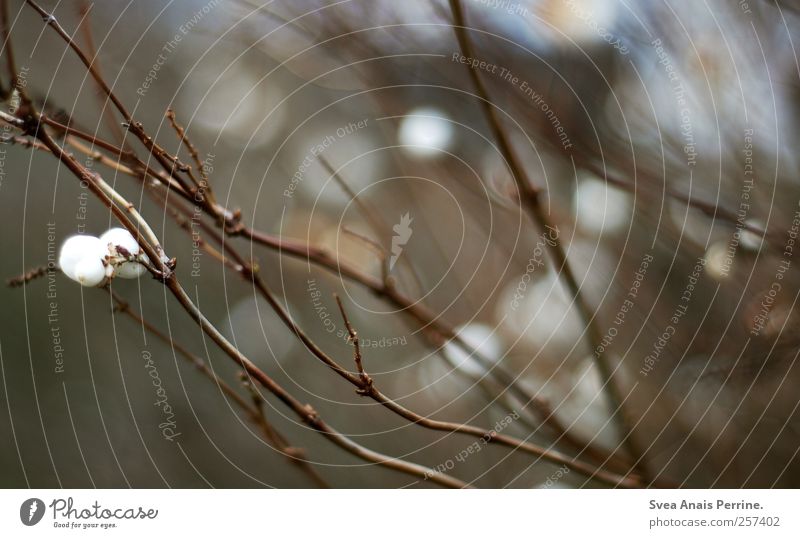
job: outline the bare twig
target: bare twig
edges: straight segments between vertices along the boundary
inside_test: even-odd
[[[342,368],[326,354],[294,323],[257,274],[257,269],[236,254],[233,258],[239,263],[233,267],[254,283],[257,288],[283,320],[314,354],[335,371],[352,383],[356,384],[357,388],[400,416],[426,427],[443,431],[452,431],[485,438],[488,432],[479,428],[453,423],[429,420],[399,405],[372,387],[363,386],[360,376],[354,376]],[[601,471],[597,468],[579,461],[574,461],[561,454],[506,436],[497,436],[496,442],[517,448],[558,463],[566,464],[579,471],[616,485],[630,486],[636,483],[636,477],[625,478]],[[80,175],[82,166],[69,155],[59,150],[58,146],[45,134],[42,136],[48,148],[55,147],[55,152],[71,169],[76,167]],[[100,192],[107,193],[109,186],[94,173],[93,178],[97,183]],[[160,280],[166,281],[172,274],[171,269],[165,266],[167,278],[157,274]],[[127,204],[113,189],[110,194],[118,201]],[[121,213],[118,207],[109,199],[112,209],[117,212],[118,218]],[[133,212],[137,219],[141,218],[137,212]],[[217,235],[216,239],[222,243],[223,239]],[[93,175],[86,170],[84,174]]]
[[[42,125],[41,117],[34,114],[22,122],[24,132],[37,138],[80,179],[87,181],[91,190],[135,237],[155,264],[153,272],[206,334],[234,361],[261,385],[294,411],[307,425],[323,434],[333,442],[361,458],[418,476],[425,476],[445,486],[463,487],[464,483],[445,475],[431,473],[429,469],[405,461],[388,458],[357,445],[328,426],[311,407],[301,403],[251,362],[211,324],[189,298],[172,269],[173,261],[156,256],[157,240],[147,234],[140,234],[136,225],[141,219],[137,212],[131,212],[132,205],[126,202],[98,176],[91,173],[53,141]],[[255,264],[244,259],[232,249],[225,249],[238,264],[240,274],[253,283],[285,323],[321,361],[376,401],[400,416],[429,429],[455,432],[483,438],[528,452],[550,461],[564,464],[580,472],[615,485],[631,486],[639,483],[636,476],[624,477],[515,438],[468,425],[432,420],[406,409],[384,395],[371,384],[367,384],[362,374],[368,378],[361,363],[358,376],[348,372],[317,346],[291,319],[259,276]],[[184,194],[196,194],[185,178],[179,174],[189,172],[188,166],[159,146],[130,115],[80,49],[53,18],[31,0],[25,1],[34,7],[80,57],[92,75],[126,120],[129,130],[137,136],[150,154],[158,160],[168,173],[170,178],[178,183]],[[238,214],[203,199],[201,203],[205,211],[223,225],[224,234],[254,237],[258,232],[248,230],[240,223]],[[389,282],[381,282],[373,287],[394,301],[403,298]],[[416,308],[417,315],[422,316],[420,304],[414,304],[407,310],[413,314],[412,306]],[[364,274],[357,271],[352,274],[356,278],[365,278]],[[305,246],[306,253],[313,247]]]
[[[321,477],[309,463],[304,449],[296,446],[291,446],[287,439],[268,421],[263,404],[265,400],[255,385],[251,383],[246,373],[243,372],[240,377],[243,385],[250,393],[253,404],[252,406],[255,412],[255,420],[260,426],[265,437],[272,446],[287,458],[293,464],[299,467],[319,488],[329,488],[330,486],[325,479]]]
[[[335,293],[335,298],[348,333],[348,338],[352,343],[354,347],[354,361],[363,387],[357,389],[357,393],[361,395],[368,395],[373,384],[373,380],[365,371],[363,365],[359,339],[357,333],[350,323],[340,297]]]
[[[166,114],[181,143],[184,145],[189,152],[201,177],[202,182],[197,182],[198,188],[207,189],[209,188],[208,177],[206,173],[205,166],[200,158],[198,150],[188,137],[184,127],[177,122],[176,116],[173,110],[169,109]]]
[[[7,279],[6,284],[12,288],[24,286],[29,282],[45,275],[48,270],[48,266],[41,266],[30,270],[18,276]]]
[[[355,443],[332,428],[324,422],[314,408],[297,400],[270,377],[258,368],[234,346],[211,324],[194,304],[173,273],[165,284],[187,312],[210,338],[232,359],[262,386],[274,395],[297,414],[309,427],[321,433],[332,442],[361,458],[416,476],[433,480],[443,486],[460,488],[467,487],[465,483],[449,476],[436,473],[425,467],[398,459],[385,456]]]
[[[250,420],[260,427],[268,442],[304,472],[320,487],[330,487],[301,456],[299,448],[293,453],[285,449],[288,444],[283,436],[268,423],[261,406],[262,401],[260,397],[256,399],[250,404],[208,366],[201,358],[178,343],[132,310],[127,302],[114,292],[110,287],[106,287],[115,303],[115,311],[125,314],[170,347],[194,366],[199,371],[216,385],[230,399],[245,412]],[[250,391],[255,390],[249,383],[245,387]]]
[[[541,228],[551,227],[550,221],[539,200],[539,192],[527,176],[525,169],[507,137],[480,74],[476,69],[468,68],[468,72],[473,84],[482,109],[499,148],[510,169],[518,189],[520,199],[535,224]],[[625,409],[622,404],[624,400],[614,378],[614,367],[607,362],[606,357],[592,354],[603,379],[605,393],[613,411],[613,417],[621,431],[623,443],[639,471],[646,475],[646,465],[643,453],[637,443]],[[562,281],[563,280],[586,327],[586,334],[593,350],[601,343],[602,335],[596,323],[593,311],[585,300],[558,238],[545,244]],[[449,0],[454,22],[453,28],[461,51],[465,56],[475,57],[467,30],[460,0]]]
[[[88,54],[92,58],[92,62],[98,74],[102,76],[101,66],[99,62],[98,53],[91,28],[91,19],[90,12],[94,4],[90,4],[87,0],[81,0],[78,9],[79,15],[81,16],[80,29],[84,35],[84,39]],[[108,105],[107,97],[101,101],[101,114],[103,119],[110,130],[114,139],[115,139],[127,149],[129,149],[125,136]],[[103,97],[99,93],[97,97]]]
[[[616,486],[627,487],[634,487],[638,485],[638,477],[634,476],[624,477],[611,472],[604,471],[584,462],[572,459],[558,452],[546,449],[525,441],[522,441],[510,436],[468,425],[430,419],[411,411],[392,400],[377,389],[372,379],[364,370],[357,333],[350,323],[340,299],[337,294],[336,299],[350,338],[354,343],[354,353],[358,374],[357,391],[360,395],[369,397],[411,422],[430,429],[464,434],[519,449],[556,463],[567,466],[587,476],[596,478]],[[353,382],[353,376],[339,365],[334,363],[333,369],[342,376]]]
[[[207,319],[194,304],[179,282],[170,265],[173,261],[165,262],[157,252],[156,247],[146,240],[129,216],[140,219],[138,212],[123,211],[114,201],[117,197],[125,208],[134,207],[112,190],[110,195],[100,176],[89,171],[70,154],[64,151],[49,135],[38,120],[39,116],[32,110],[32,116],[24,122],[26,134],[37,137],[79,180],[85,181],[92,192],[134,236],[147,255],[155,265],[151,270],[158,279],[165,284],[189,315],[213,341],[233,360],[264,387],[290,408],[311,428],[321,433],[333,443],[361,458],[403,472],[431,480],[441,485],[449,487],[466,487],[465,483],[447,475],[436,473],[426,467],[389,457],[363,447],[344,436],[325,423],[311,406],[300,403],[281,386],[259,369],[221,334]]]

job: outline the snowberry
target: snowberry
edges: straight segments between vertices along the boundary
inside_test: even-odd
[[[456,331],[459,337],[464,341],[481,356],[493,362],[497,362],[502,357],[502,344],[495,330],[490,326],[479,323],[470,323],[457,327]],[[484,375],[487,369],[484,362],[472,352],[463,350],[458,343],[451,341],[446,344],[443,351],[445,357],[453,367],[461,370],[468,374],[479,377]]]
[[[91,287],[97,286],[106,280],[107,274],[106,267],[100,257],[90,255],[81,259],[76,265],[74,271],[74,279],[84,286]]]
[[[122,247],[124,251],[134,256],[138,255],[141,250],[139,245],[136,240],[130,232],[123,228],[111,228],[100,236],[100,241],[105,245],[112,245],[115,247]]]
[[[146,272],[146,267],[136,262],[125,262],[115,268],[115,276],[122,278],[129,279],[137,278]]]
[[[102,264],[104,258],[107,254],[107,250],[99,238],[87,235],[76,235],[67,239],[61,248],[59,259],[59,265],[66,276],[84,285],[90,286],[97,285],[85,283],[95,280],[88,277],[95,272],[97,264],[91,263],[87,263],[81,267],[81,274],[85,277],[82,281],[78,275],[78,266],[86,259],[99,263],[103,274],[103,279],[106,275],[106,271]]]
[[[115,277],[128,278],[137,278],[146,271],[146,267],[139,262],[148,263],[148,259],[131,233],[122,228],[111,228],[99,238],[87,235],[76,235],[68,238],[62,246],[59,256],[59,265],[66,276],[87,287],[98,286]]]
[[[402,119],[398,132],[398,138],[404,150],[416,156],[425,157],[431,157],[449,148],[452,144],[454,135],[453,130],[453,125],[445,114],[436,109],[430,108],[419,108],[412,111]]]
[[[128,258],[132,256],[147,262],[147,256],[143,253],[141,248],[131,233],[127,230],[123,228],[112,228],[101,235],[100,240],[104,246],[108,248],[112,257],[117,257]],[[114,276],[125,278],[136,278],[146,272],[146,268],[141,264],[134,261],[120,261],[115,264],[114,272]]]

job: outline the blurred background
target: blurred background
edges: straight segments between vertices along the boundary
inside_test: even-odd
[[[800,221],[798,170],[798,11],[788,2],[557,0],[461,0],[474,56],[461,55],[448,2],[183,0],[175,2],[115,1],[89,3],[42,1],[79,44],[91,29],[100,69],[129,110],[169,152],[180,148],[164,112],[172,107],[198,148],[221,204],[240,209],[248,227],[327,249],[335,259],[381,279],[381,257],[391,258],[390,276],[399,290],[422,303],[531,393],[546,400],[572,433],[610,451],[621,444],[594,360],[598,354],[609,362],[652,475],[689,488],[799,486],[797,261],[793,257]],[[123,315],[113,315],[109,294],[47,274],[21,288],[3,288],[0,339],[0,487],[314,487],[312,480],[262,439],[259,431],[213,384],[166,344]],[[362,397],[309,353],[247,282],[201,251],[137,180],[93,164],[105,179],[138,205],[177,263],[178,276],[201,310],[242,352],[345,435],[374,450],[432,467],[454,461],[450,474],[480,487],[595,487],[603,484],[517,451],[491,444],[464,461],[454,460],[474,439],[422,429]],[[340,275],[238,238],[230,240],[258,261],[263,276],[295,320],[322,348],[350,367],[352,354],[333,295],[339,293],[362,341],[366,368],[382,391],[422,415],[491,428],[510,413],[483,365],[453,344],[432,343],[414,317]],[[9,278],[46,263],[66,237],[78,233],[101,234],[115,219],[51,155],[6,143],[0,157],[1,273]],[[14,0],[8,4],[12,41],[26,88],[45,108],[85,130],[113,140],[96,87],[77,58],[31,8]],[[264,412],[333,487],[435,487],[431,483],[358,460],[308,429],[269,395]],[[247,398],[234,364],[210,342],[159,283],[148,277],[113,283],[113,289],[154,325],[204,360]],[[527,215],[469,75],[470,67],[480,75],[503,130],[536,188],[553,229],[538,228]],[[604,341],[595,347],[547,246],[557,236]],[[553,435],[527,420],[514,420],[504,432],[561,450]],[[176,438],[164,436],[164,398],[168,398]]]

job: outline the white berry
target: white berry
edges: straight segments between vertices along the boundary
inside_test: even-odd
[[[82,259],[76,264],[74,273],[75,278],[81,285],[89,287],[99,286],[106,278],[106,268],[101,258],[97,256],[89,255]]]
[[[453,130],[453,125],[445,114],[436,109],[428,108],[417,108],[404,117],[400,123],[398,133],[398,138],[404,150],[416,156],[425,157],[431,157],[448,149],[452,144],[454,135]]]
[[[123,228],[111,228],[100,236],[100,240],[106,247],[110,244],[115,247],[119,246],[132,255],[135,256],[139,254],[141,250],[139,245],[136,240],[130,232]],[[116,254],[116,252],[112,252],[112,254]]]
[[[130,279],[137,278],[146,272],[146,267],[136,262],[124,262],[116,268],[115,272],[115,276],[122,278]]]
[[[123,228],[112,228],[101,235],[100,240],[109,250],[112,256],[122,255],[124,256],[123,252],[119,252],[116,247],[121,247],[127,253],[144,261],[149,261],[137,241],[129,231]],[[114,271],[114,276],[131,279],[139,277],[146,272],[146,268],[142,264],[130,261],[117,264]]]
[[[67,239],[61,248],[59,258],[59,265],[64,274],[73,280],[78,281],[75,270],[79,262],[88,255],[96,255],[100,260],[103,250],[103,243],[96,237],[88,235],[76,235]]]

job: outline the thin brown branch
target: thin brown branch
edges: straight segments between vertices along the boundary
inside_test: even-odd
[[[428,478],[443,486],[461,488],[468,486],[464,483],[449,476],[436,473],[425,467],[380,454],[355,443],[332,428],[324,422],[314,408],[309,405],[301,403],[265,373],[257,367],[234,346],[211,324],[194,304],[173,273],[165,283],[182,306],[208,336],[232,359],[262,386],[284,403],[309,427],[319,432],[332,442],[361,458],[400,471],[423,478]]]
[[[340,299],[336,297],[350,337],[354,344],[356,366],[358,374],[353,374],[341,366],[318,346],[292,319],[254,269],[252,262],[248,262],[231,247],[226,245],[226,250],[237,263],[243,277],[251,281],[288,328],[304,343],[308,350],[336,373],[355,386],[358,393],[372,398],[403,418],[427,428],[443,431],[451,431],[484,438],[490,433],[486,430],[461,424],[430,420],[401,406],[376,389],[370,377],[364,370],[357,334],[348,320]],[[634,476],[628,478],[603,471],[591,465],[569,458],[564,455],[512,437],[503,435],[495,438],[490,435],[490,438],[498,443],[525,451],[560,464],[565,464],[578,471],[615,485],[626,486],[635,486],[638,479]],[[214,237],[219,243],[224,243],[222,236],[218,235]],[[548,419],[553,416],[552,411],[545,407]],[[561,425],[550,421],[551,426]],[[575,442],[585,447],[585,443]]]
[[[359,391],[363,392],[400,416],[426,427],[444,431],[452,431],[485,438],[489,432],[482,429],[455,423],[432,421],[401,406],[372,387],[366,385],[361,377],[349,373],[325,353],[294,323],[257,274],[253,264],[246,261],[236,254],[234,258],[238,263],[237,269],[247,278],[253,281],[257,288],[287,325],[314,354],[331,368],[357,387]],[[574,461],[559,453],[547,450],[532,444],[521,441],[509,436],[497,436],[498,443],[517,448],[555,462],[569,465],[576,470],[609,482],[615,485],[628,485],[635,482],[635,478],[628,479],[608,473],[578,461]],[[59,156],[71,169],[77,166],[79,171],[83,167],[69,155],[58,151]],[[45,146],[59,148],[54,142],[45,135]],[[113,210],[116,206],[112,202]]]
[[[509,167],[518,189],[520,199],[534,224],[543,229],[552,227],[549,218],[541,204],[538,191],[528,177],[525,169],[510,143],[483,81],[478,70],[468,67],[467,69],[481,107],[500,150]],[[633,434],[633,427],[623,405],[624,400],[614,378],[614,368],[604,357],[593,354],[604,384],[604,391],[613,411],[613,417],[621,432],[623,444],[634,461],[637,469],[645,476],[647,475],[645,457]],[[546,243],[548,252],[576,307],[586,327],[586,334],[593,350],[601,343],[602,335],[597,325],[594,313],[580,291],[580,286],[569,264],[560,240],[556,239]],[[476,57],[469,38],[460,0],[449,0],[454,21],[453,28],[462,54],[468,57]]]
[[[319,161],[334,180],[356,206],[360,212],[368,222],[370,226],[376,234],[381,234],[385,232],[386,225],[350,187],[324,156],[320,156]],[[388,277],[389,273],[389,260],[385,253],[386,249],[378,244],[381,254],[381,260],[382,276],[385,281]]]
[[[256,386],[251,382],[245,372],[240,375],[244,387],[250,393],[256,415],[255,419],[261,428],[264,436],[273,447],[282,454],[294,465],[301,469],[318,487],[326,489],[331,487],[326,480],[311,466],[307,459],[305,449],[290,445],[289,441],[269,422],[264,409],[264,399]]]
[[[156,275],[167,287],[190,316],[200,327],[227,355],[265,388],[296,413],[305,424],[322,434],[330,441],[362,459],[422,478],[427,478],[446,487],[468,487],[465,483],[447,475],[434,473],[431,469],[399,459],[389,457],[366,448],[352,441],[329,426],[310,405],[302,404],[280,385],[257,367],[223,336],[207,319],[192,301],[179,282],[175,274],[156,252],[154,247],[143,238],[138,229],[123,210],[119,208],[98,183],[99,179],[59,146],[34,119],[31,124],[26,124],[26,133],[36,137],[80,180],[86,181],[91,191],[114,215],[121,224],[132,233],[152,262],[156,264]],[[252,268],[248,265],[246,270],[253,274]]]
[[[24,286],[29,282],[45,275],[48,270],[48,266],[41,266],[32,269],[18,276],[7,279],[6,284],[12,288]]]
[[[66,143],[91,159],[111,169],[129,176],[137,177],[141,176],[135,170],[121,163],[121,160],[116,160],[99,151],[94,150],[71,135],[67,135],[66,139]]]
[[[138,138],[148,151],[164,169],[184,190],[198,201],[212,214],[219,220],[229,226],[235,225],[234,214],[222,211],[219,205],[215,204],[207,197],[197,196],[197,192],[179,172],[188,172],[188,165],[181,162],[177,156],[170,155],[167,151],[157,144],[155,140],[146,133],[141,122],[135,120],[119,98],[111,89],[100,73],[97,67],[82,48],[74,41],[53,15],[41,7],[33,0],[24,1],[40,14],[47,25],[54,29],[73,51],[84,65],[101,90],[112,102],[125,121],[124,125],[132,134]]]
[[[11,96],[14,90],[18,92],[21,102],[27,106],[30,100],[25,88],[25,84],[20,82],[20,72],[17,66],[10,32],[11,30],[8,9],[8,0],[2,0],[0,7],[0,27],[2,28],[3,44],[3,51],[6,59],[9,76],[9,87],[6,89],[2,89],[3,98],[5,99]]]
[[[626,486],[636,486],[637,477],[624,477],[607,472],[585,463],[569,458],[564,455],[512,437],[503,435],[493,436],[486,430],[461,424],[430,420],[401,406],[376,389],[368,375],[364,372],[359,349],[357,365],[359,373],[353,374],[341,366],[318,346],[294,321],[260,277],[252,261],[248,261],[227,245],[225,250],[239,265],[241,275],[253,283],[256,288],[284,323],[317,358],[339,375],[356,387],[358,393],[369,396],[403,418],[427,428],[443,431],[452,431],[482,438],[488,437],[498,443],[525,451],[560,464],[565,464],[578,471],[615,485]],[[222,236],[217,236],[216,240],[223,242]]]
[[[400,406],[377,391],[374,387],[364,387],[361,377],[347,372],[321,350],[293,323],[258,275],[253,263],[244,261],[237,253],[241,274],[251,280],[267,299],[285,322],[316,356],[342,376],[369,392],[371,397],[399,415],[430,428],[476,435],[536,454],[540,457],[568,465],[574,469],[617,485],[629,485],[636,482],[633,477],[627,478],[605,472],[582,462],[572,460],[552,451],[509,437],[466,425],[429,420]],[[183,307],[213,341],[263,386],[296,412],[306,424],[326,435],[335,443],[366,459],[420,476],[428,476],[428,469],[404,461],[392,460],[356,445],[322,422],[314,410],[302,404],[256,367],[216,330],[196,307],[183,289],[169,266],[148,252],[148,256],[158,260],[159,278],[170,290]],[[173,175],[177,168],[185,173],[185,167],[159,147],[145,132],[140,123],[133,121],[102,79],[87,61],[85,56],[58,24],[31,0],[25,0],[39,11],[78,54],[118,108],[128,122],[128,128],[137,135],[151,154]],[[32,125],[26,121],[26,132],[36,135],[78,178],[88,180],[91,190],[137,238],[147,253],[146,244],[126,215],[99,185],[89,180],[93,177],[78,162],[54,143],[38,122]],[[243,234],[235,213],[205,202],[204,209],[223,223],[225,232],[232,235]],[[443,485],[464,485],[457,480],[436,474],[433,478]],[[394,290],[393,286],[382,282],[383,289],[388,295]],[[178,174],[176,178],[187,191],[192,191]]]
[[[174,130],[175,130],[179,140],[186,148],[190,155],[201,177],[202,183],[197,181],[196,183],[199,188],[208,189],[208,178],[206,174],[205,169],[196,147],[187,136],[185,128],[177,122],[176,115],[172,109],[168,109],[166,116]]]
[[[369,289],[375,296],[386,300],[416,321],[430,337],[435,346],[440,348],[450,341],[475,358],[488,373],[521,401],[533,407],[538,418],[554,430],[558,439],[562,439],[572,447],[601,462],[608,460],[620,461],[617,456],[608,454],[575,437],[557,418],[549,405],[542,398],[533,396],[517,383],[513,375],[491,361],[458,335],[454,329],[420,302],[409,298],[391,284],[376,278],[344,262],[335,260],[326,250],[289,239],[279,238],[249,228],[243,227],[241,233],[254,241],[282,254],[306,260],[335,274],[340,275]]]
[[[81,18],[79,28],[83,33],[85,45],[92,60],[92,62],[99,76],[102,77],[102,72],[91,26],[91,16],[90,12],[94,4],[90,4],[87,0],[81,0],[78,8],[78,12]],[[98,88],[101,93],[97,93],[98,97],[106,97],[101,102],[101,115],[113,136],[122,146],[129,150],[125,136],[119,124],[116,120],[112,111],[107,105],[108,101],[107,97],[99,94],[103,93],[102,89]]]
[[[113,103],[125,120],[129,122],[132,121],[132,117],[121,101],[115,95],[102,77],[93,61],[75,42],[52,14],[48,12],[41,7],[33,0],[25,0],[27,4],[39,13],[45,23],[55,30],[57,34],[61,37],[76,54],[105,94]]]
[[[690,207],[699,211],[713,220],[719,219],[735,226],[740,226],[745,230],[765,239],[772,247],[779,250],[783,250],[783,238],[775,237],[763,228],[749,221],[740,222],[739,216],[734,212],[713,203],[705,201],[679,191],[673,188],[664,186],[664,195],[672,199],[683,203]],[[577,159],[582,167],[591,172],[596,176],[605,180],[610,184],[627,191],[635,194],[637,187],[635,182],[624,179],[596,163],[591,159]]]
[[[10,95],[12,90],[17,86],[16,79],[18,73],[15,58],[13,51],[13,45],[10,36],[10,23],[8,9],[8,0],[2,0],[0,7],[0,27],[2,28],[3,44],[3,49],[6,60],[9,77],[9,89],[3,92],[6,98]]]
[[[100,185],[98,176],[85,168],[70,154],[64,151],[50,136],[38,121],[34,121],[33,125],[27,128],[29,133],[37,138],[79,179],[85,181],[92,193],[96,196],[106,205],[125,228],[133,235],[157,270],[154,276],[163,279],[171,273],[172,269],[166,265],[162,258],[163,254],[158,245],[153,245],[145,238],[137,225],[133,222],[129,216],[133,208],[133,204],[128,204],[123,211],[112,199]]]
[[[357,389],[357,393],[361,395],[368,395],[373,384],[373,380],[365,371],[363,365],[359,339],[356,331],[351,324],[347,315],[340,297],[336,294],[334,294],[336,301],[348,333],[348,338],[354,347],[354,361],[363,387]]]
[[[293,463],[303,470],[319,487],[330,487],[310,466],[306,460],[299,459],[297,454],[292,454],[279,446],[280,442],[286,447],[286,441],[279,432],[266,422],[260,399],[251,404],[226,382],[213,371],[201,358],[178,343],[132,310],[129,304],[110,288],[106,288],[115,303],[114,311],[122,313],[141,325],[144,329],[169,346],[211,381],[232,401],[245,412],[250,420],[261,428],[266,440]]]
[[[2,143],[6,143],[12,145],[16,145],[28,148],[33,149],[49,152],[49,149],[42,143],[32,139],[17,135],[14,135],[2,140]]]
[[[350,338],[354,343],[355,360],[358,371],[358,383],[353,383],[353,376],[343,368],[334,362],[336,372],[356,385],[360,395],[367,396],[409,421],[429,429],[464,434],[511,447],[558,464],[564,465],[585,475],[621,487],[635,487],[639,485],[638,476],[622,476],[598,468],[590,464],[574,459],[555,451],[493,431],[465,424],[435,420],[420,415],[400,405],[377,389],[372,379],[364,370],[357,333],[350,323],[338,294],[336,300],[338,305]]]
[[[352,237],[365,245],[374,252],[380,261],[382,279],[386,281],[389,277],[388,255],[383,246],[376,241],[366,236],[347,227],[343,226],[342,229],[343,233]]]
[[[151,189],[147,191],[160,208],[170,215],[178,226],[189,234],[194,246],[201,249],[213,258],[235,272],[241,272],[243,268],[222,251],[217,249],[206,240],[205,235],[214,238],[224,251],[225,245],[218,230],[211,227],[201,218],[181,202],[170,197],[170,190],[165,188],[161,185],[157,185],[158,188]]]

